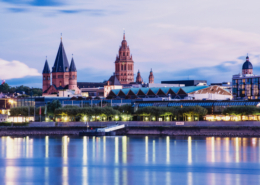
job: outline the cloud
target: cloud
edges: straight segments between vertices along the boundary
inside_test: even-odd
[[[87,13],[88,15],[95,16],[102,16],[106,15],[104,10],[96,9],[66,9],[62,10],[59,10],[59,12],[68,14],[83,13]]]
[[[13,86],[21,86],[21,85],[37,88],[42,88],[42,77],[40,76],[27,76],[22,78],[18,78],[10,79],[5,81],[8,85]]]
[[[0,79],[5,79],[21,78],[27,76],[38,76],[42,75],[36,70],[38,69],[31,68],[29,67],[25,64],[19,61],[17,61],[15,60],[10,62],[2,59],[0,59]]]
[[[33,6],[60,6],[64,4],[64,3],[61,2],[63,1],[51,0],[3,0],[1,1],[6,2],[8,3],[18,5],[16,4],[21,4]]]
[[[27,12],[29,10],[26,8],[8,8],[9,11],[15,13]]]

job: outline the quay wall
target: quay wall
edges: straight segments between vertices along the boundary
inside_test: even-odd
[[[210,122],[206,121],[186,122],[136,122],[132,121],[130,122],[118,122],[118,124],[126,124],[126,128],[116,131],[117,135],[153,135],[186,136],[223,136],[230,137],[234,136],[243,137],[260,137],[260,122],[255,121],[233,122]],[[0,136],[16,136],[39,135],[79,135],[79,132],[89,129],[93,129],[97,128],[104,127],[115,124],[115,122],[92,122],[88,123],[89,127],[83,122],[69,122],[65,123],[43,122],[35,122],[25,126],[10,126],[0,127]]]

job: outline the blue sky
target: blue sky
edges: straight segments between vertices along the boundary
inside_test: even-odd
[[[247,53],[249,54],[250,60],[253,64],[255,74],[260,74],[260,28],[259,21],[260,13],[259,9],[260,1],[252,0],[246,1],[228,0],[210,1],[204,0],[188,1],[156,0],[107,0],[84,1],[75,0],[71,1],[47,0],[0,0],[0,79],[5,79],[10,85],[26,85],[36,87],[41,87],[41,75],[46,55],[51,68],[53,65],[60,41],[60,32],[63,36],[63,41],[69,62],[73,53],[78,72],[78,81],[83,82],[107,80],[114,73],[114,63],[122,38],[123,29],[125,29],[127,41],[135,63],[135,75],[140,68],[142,78],[147,82],[150,69],[152,68],[155,76],[155,82],[159,83],[163,80],[199,79],[214,82],[231,81],[232,75],[240,72]]]

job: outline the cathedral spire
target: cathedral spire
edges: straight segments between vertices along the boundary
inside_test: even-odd
[[[73,55],[72,53],[72,58],[69,70],[69,72],[76,72],[77,70],[76,71],[76,66],[74,62]]]
[[[123,29],[123,40],[125,40],[125,29]]]
[[[50,70],[47,59],[47,55],[46,58],[46,59],[45,63],[42,74],[49,74],[50,72]]]
[[[62,36],[61,39],[58,51],[56,57],[54,65],[52,69],[52,72],[68,72],[69,68],[69,65],[65,51],[62,40]]]

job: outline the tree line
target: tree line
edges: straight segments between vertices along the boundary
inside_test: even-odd
[[[203,116],[207,114],[207,109],[199,106],[183,107],[184,108],[176,107],[147,107],[141,108],[136,111],[133,110],[132,106],[128,104],[120,106],[108,107],[110,106],[100,107],[84,107],[72,106],[70,105],[62,107],[60,102],[58,100],[54,100],[50,102],[45,106],[41,107],[41,116],[47,115],[54,119],[58,117],[69,117],[71,121],[88,120],[132,120],[133,116],[138,116],[145,121],[159,121],[160,117],[167,121],[174,120],[180,120],[191,121],[198,120]],[[16,108],[11,108],[10,112],[11,116],[23,116],[34,115],[34,107],[14,107]],[[35,114],[39,116],[40,108],[35,109]],[[47,109],[45,112],[45,108]]]
[[[0,85],[0,92],[5,93],[12,93],[10,94],[17,92],[24,91],[26,95],[31,96],[41,96],[42,94],[42,89],[40,88],[29,88],[31,87],[20,85],[22,86],[12,87],[7,84],[8,83],[4,83]]]
[[[257,115],[257,116],[260,115],[260,108],[255,106],[232,106],[234,107],[230,106],[232,107],[226,107],[225,110],[224,108],[222,113],[225,115],[234,116],[240,116],[240,117],[242,121],[242,116]]]

